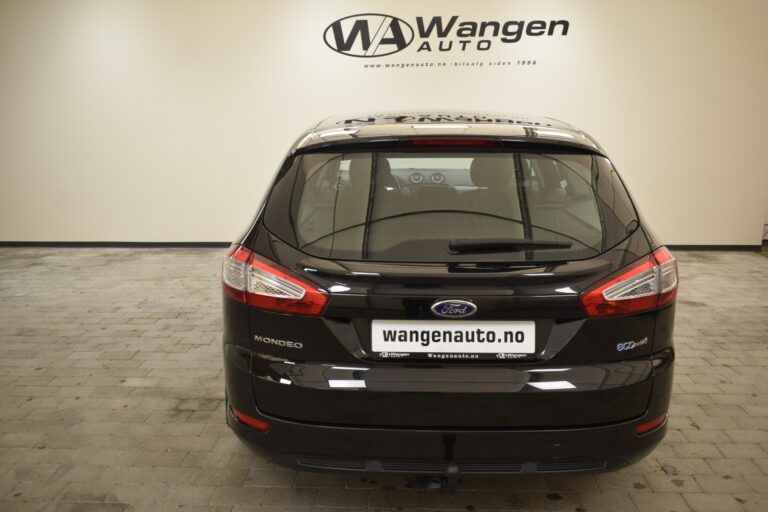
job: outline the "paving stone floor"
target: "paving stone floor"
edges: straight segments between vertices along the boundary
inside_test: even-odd
[[[678,252],[682,280],[677,313],[676,339],[678,354],[670,433],[660,447],[642,462],[619,472],[584,476],[468,477],[455,497],[429,490],[408,488],[405,477],[322,474],[281,469],[265,462],[245,449],[224,424],[220,336],[219,263],[222,249],[81,249],[1,248],[0,253],[0,511],[298,511],[417,510],[714,511],[768,511],[768,260],[766,252]]]

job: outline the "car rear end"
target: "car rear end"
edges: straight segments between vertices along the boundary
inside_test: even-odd
[[[313,469],[443,474],[451,466],[468,473],[519,473],[604,470],[623,466],[645,456],[664,437],[673,369],[672,335],[677,274],[674,258],[646,229],[612,164],[598,147],[558,145],[529,138],[414,135],[343,141],[304,147],[289,154],[251,228],[238,244],[233,245],[223,264],[225,368],[228,424],[241,438],[279,463]]]

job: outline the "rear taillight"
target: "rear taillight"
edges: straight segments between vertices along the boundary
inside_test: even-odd
[[[648,256],[644,257],[603,281],[586,290],[579,298],[589,317],[597,317],[630,314],[655,309],[674,302],[677,293],[678,277],[676,259],[666,247],[661,247]]]
[[[307,315],[320,315],[328,302],[328,294],[300,276],[240,246],[233,246],[223,262],[222,277],[224,294],[231,299],[255,308],[284,313]]]

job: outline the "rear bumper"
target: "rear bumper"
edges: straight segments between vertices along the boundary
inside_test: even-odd
[[[671,352],[668,357],[657,359],[650,376],[651,390],[648,406],[640,416],[625,421],[588,426],[547,428],[536,427],[514,428],[452,428],[343,426],[296,421],[275,417],[258,410],[253,399],[250,372],[227,361],[225,365],[228,403],[245,414],[269,423],[268,432],[259,432],[237,421],[227,407],[227,422],[238,436],[268,459],[283,465],[319,470],[391,472],[438,474],[445,472],[450,464],[456,464],[463,473],[517,473],[584,472],[614,469],[633,463],[647,455],[663,438],[666,432],[666,424],[644,436],[635,435],[633,427],[664,415],[668,409],[672,383],[673,366]]]
[[[545,430],[496,430],[490,431],[351,428],[306,424],[260,416],[272,426],[266,433],[257,432],[234,419],[228,409],[227,421],[236,434],[254,450],[269,460],[282,465],[313,470],[439,474],[445,473],[450,463],[456,464],[462,473],[514,473],[593,472],[617,469],[638,461],[652,451],[666,434],[666,424],[649,434],[641,437],[635,436],[631,427],[643,420],[593,428]]]

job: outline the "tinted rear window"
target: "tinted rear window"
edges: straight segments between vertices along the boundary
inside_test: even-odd
[[[274,234],[310,255],[331,259],[409,262],[558,261],[590,258],[622,241],[637,225],[635,210],[608,159],[588,154],[498,153],[439,153],[357,152],[352,153],[310,153],[295,157],[277,181],[268,201],[265,224]],[[526,245],[453,251],[458,240],[477,243],[512,241],[553,243],[553,247],[528,249]]]

